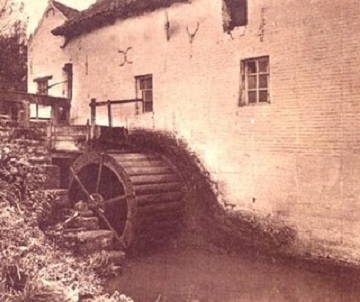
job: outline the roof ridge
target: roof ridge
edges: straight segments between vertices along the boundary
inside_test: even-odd
[[[52,30],[52,34],[70,37],[81,35],[84,32],[88,32],[92,30],[112,23],[117,19],[125,19],[133,17],[159,9],[168,7],[176,3],[189,3],[189,0],[98,0],[87,9],[78,12],[76,16],[67,20],[64,24]]]
[[[79,15],[80,11],[76,9],[66,5],[60,2],[55,0],[51,0],[52,3],[55,8],[59,10],[65,17],[69,19],[74,18],[78,13]]]

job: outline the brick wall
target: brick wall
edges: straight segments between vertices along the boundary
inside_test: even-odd
[[[185,138],[202,159],[220,185],[226,199],[237,205],[236,209],[252,211],[258,215],[272,215],[295,227],[306,251],[360,260],[360,212],[359,187],[360,161],[360,118],[359,46],[360,7],[357,0],[328,1],[322,0],[249,1],[249,21],[246,27],[235,28],[231,35],[224,33],[222,27],[222,4],[220,0],[194,0],[190,3],[174,5],[167,10],[170,23],[170,38],[167,42],[164,26],[165,9],[124,21],[116,21],[114,25],[94,31],[71,41],[61,54],[66,58],[72,58],[74,65],[74,96],[72,118],[75,123],[84,123],[89,117],[89,104],[91,97],[99,100],[135,98],[135,75],[152,74],[154,83],[154,113],[135,115],[134,104],[117,109],[115,124],[173,131],[180,137]],[[264,55],[270,56],[270,92],[271,104],[239,107],[240,60]],[[133,63],[120,66],[124,57],[117,51],[129,48],[128,59]],[[198,21],[201,26],[191,44],[185,27],[194,32]],[[106,110],[98,115],[98,124],[107,124]],[[59,69],[64,64],[54,59]]]

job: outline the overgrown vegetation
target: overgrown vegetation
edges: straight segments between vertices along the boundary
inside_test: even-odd
[[[40,168],[35,174],[36,168],[31,165],[30,156],[37,151],[32,145],[32,141],[26,139],[22,135],[21,141],[2,138],[0,164],[0,302],[78,302],[82,301],[105,302],[133,301],[126,296],[115,293],[111,296],[103,293],[103,286],[104,280],[93,270],[99,267],[96,263],[102,263],[99,256],[84,258],[76,257],[70,252],[57,246],[46,237],[39,227],[39,221],[44,223],[46,214],[38,214],[46,210],[52,198],[52,194],[43,194],[37,190],[39,184],[42,180]],[[34,138],[36,134],[29,136]]]
[[[26,79],[27,73],[27,48],[26,27],[24,11],[24,3],[19,1],[7,0],[0,0],[0,90],[26,91],[27,89]]]
[[[129,140],[135,150],[142,151],[156,152],[165,155],[177,168],[180,173],[185,185],[185,199],[187,210],[187,233],[191,234],[190,239],[197,238],[207,238],[213,244],[220,248],[230,252],[234,252],[242,250],[245,248],[255,248],[259,250],[272,251],[276,251],[291,245],[296,238],[296,232],[292,229],[268,218],[262,218],[239,211],[234,210],[232,205],[227,203],[222,197],[216,182],[212,180],[211,176],[198,157],[183,140],[176,138],[173,134],[164,132],[157,132],[142,130],[135,130],[129,136]],[[218,200],[222,200],[222,205]]]

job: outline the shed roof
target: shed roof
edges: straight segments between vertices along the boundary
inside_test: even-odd
[[[116,19],[125,19],[136,16],[162,8],[168,7],[177,2],[188,2],[188,0],[99,0],[87,9],[76,14],[62,25],[56,28],[52,32],[53,34],[62,36],[71,37],[77,36],[103,26],[114,23]]]

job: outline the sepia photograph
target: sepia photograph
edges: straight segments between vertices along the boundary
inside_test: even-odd
[[[360,0],[11,0],[0,0],[0,302],[360,302]]]

